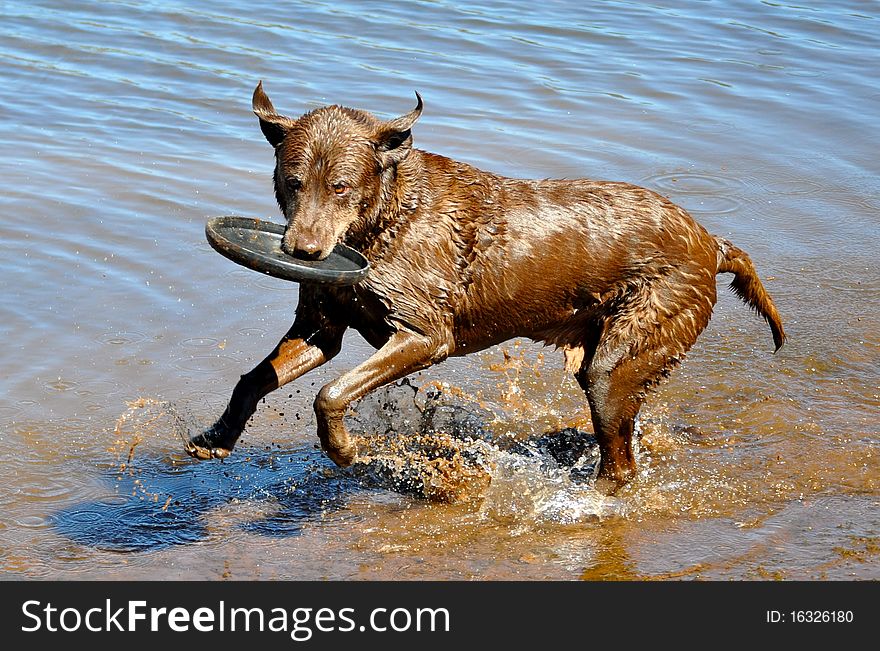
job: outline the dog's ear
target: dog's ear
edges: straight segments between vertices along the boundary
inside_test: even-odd
[[[375,141],[377,152],[383,168],[387,168],[404,160],[411,150],[412,142],[411,129],[420,116],[423,108],[423,102],[421,96],[416,91],[417,106],[409,113],[381,124],[376,134]]]
[[[253,94],[252,103],[253,111],[259,119],[260,126],[262,131],[269,142],[273,147],[277,147],[283,140],[287,132],[288,119],[277,114],[272,103],[263,90],[262,84],[260,80]]]

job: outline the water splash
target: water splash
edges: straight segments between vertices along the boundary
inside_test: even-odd
[[[527,531],[537,526],[584,524],[627,514],[626,502],[595,489],[600,457],[593,433],[575,426],[535,434],[532,422],[519,427],[506,411],[489,409],[486,402],[453,388],[434,385],[418,387],[405,380],[370,394],[355,405],[345,420],[358,445],[358,458],[350,468],[338,469],[313,445],[243,447],[225,461],[208,463],[195,461],[183,454],[183,445],[169,448],[169,434],[183,442],[202,425],[173,403],[145,398],[130,403],[115,425],[110,451],[116,460],[106,466],[115,481],[116,496],[109,500],[76,505],[56,515],[52,522],[60,532],[82,544],[121,551],[145,550],[200,541],[230,527],[269,537],[298,535],[306,522],[317,521],[329,513],[342,518],[352,497],[380,500],[390,492],[406,498],[446,504],[467,503],[477,519]]]
[[[565,524],[597,520],[614,512],[616,501],[597,491],[594,486],[599,464],[598,446],[592,434],[572,427],[557,431],[517,438],[508,423],[504,436],[493,436],[489,426],[499,418],[460,392],[447,392],[435,387],[424,392],[407,382],[387,387],[359,402],[350,427],[360,433],[359,459],[352,469],[361,481],[441,502],[476,501],[483,517],[503,523],[519,522],[524,523],[555,522]],[[368,436],[368,429],[377,425],[381,435]]]

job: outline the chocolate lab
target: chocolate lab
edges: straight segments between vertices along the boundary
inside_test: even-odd
[[[333,358],[339,352],[346,328],[355,328],[377,351],[372,357],[320,389],[314,403],[319,439],[328,456],[341,467],[352,463],[357,452],[342,420],[348,406],[374,389],[454,356],[466,355],[519,336],[563,348],[568,368],[586,393],[601,454],[600,476],[621,485],[636,472],[632,446],[634,420],[649,390],[676,365],[708,323],[716,300],[716,274],[734,273],[731,289],[768,321],[777,351],[786,339],[780,317],[746,252],[709,233],[684,210],[651,190],[625,183],[588,180],[526,180],[506,178],[412,147],[412,128],[422,111],[422,99],[410,113],[385,122],[364,111],[335,106],[320,108],[295,119],[279,115],[259,84],[253,94],[253,108],[265,136],[275,150],[274,192],[287,224],[281,247],[292,256],[322,260],[341,241],[363,253],[372,265],[367,278],[348,288],[302,282],[294,324],[270,355],[238,381],[225,412],[210,429],[192,438],[188,452],[197,458],[227,457],[261,397]]]

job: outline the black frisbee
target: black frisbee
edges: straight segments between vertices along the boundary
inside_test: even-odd
[[[360,253],[342,244],[338,244],[326,259],[313,261],[296,258],[282,251],[281,244],[284,229],[283,225],[258,219],[234,216],[214,217],[207,222],[205,230],[208,241],[215,250],[235,262],[251,269],[285,280],[312,282],[336,285],[352,285],[365,277],[369,269],[369,263]]]

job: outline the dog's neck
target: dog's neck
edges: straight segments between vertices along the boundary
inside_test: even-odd
[[[406,228],[411,216],[417,211],[423,202],[424,196],[423,189],[418,181],[422,177],[420,170],[422,165],[421,152],[414,150],[402,162],[386,169],[381,173],[378,191],[372,201],[363,204],[361,217],[348,230],[344,240],[346,244],[358,250],[371,261],[377,259],[397,235]]]

